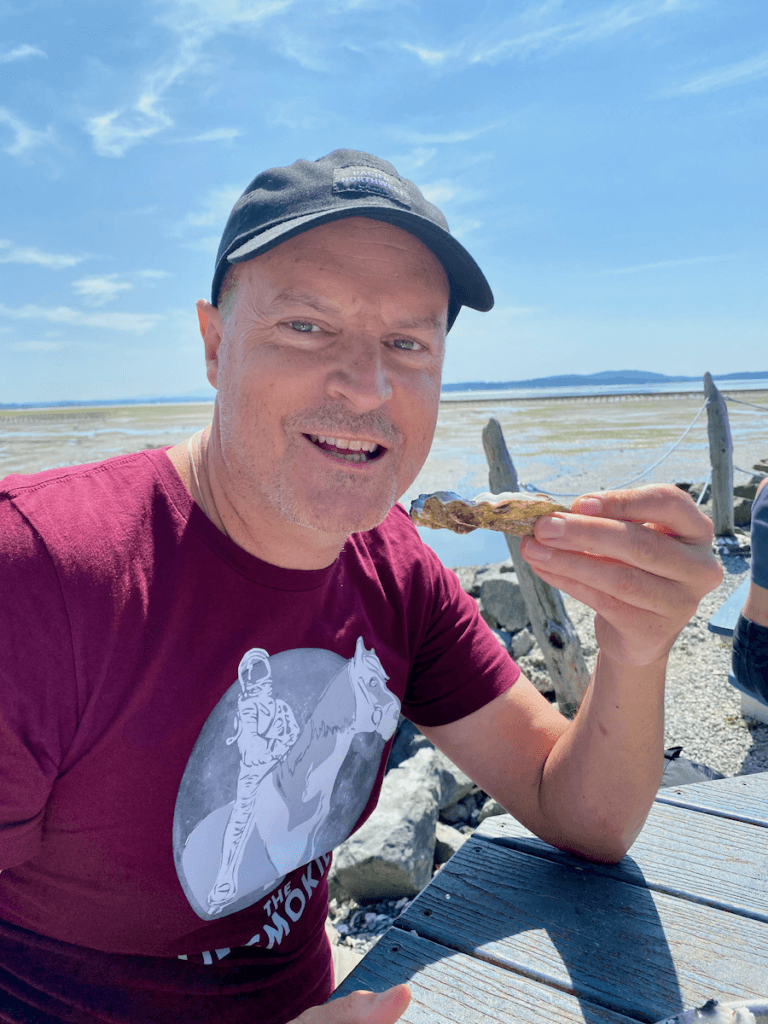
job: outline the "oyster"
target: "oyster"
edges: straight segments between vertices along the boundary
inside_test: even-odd
[[[504,492],[500,494],[483,493],[472,499],[466,499],[455,493],[442,491],[429,494],[422,494],[411,503],[410,517],[416,525],[434,528],[446,528],[460,534],[468,533],[478,528],[490,529],[508,533],[520,537],[532,534],[535,520],[543,515],[558,511],[570,511],[567,507],[556,503],[548,495],[517,492]]]

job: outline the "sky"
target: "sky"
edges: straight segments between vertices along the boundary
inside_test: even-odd
[[[257,172],[342,148],[364,149],[390,161],[444,211],[452,231],[480,263],[494,290],[497,305],[489,314],[463,310],[448,339],[444,382],[521,380],[554,374],[630,369],[689,375],[768,369],[768,189],[768,3],[757,0],[308,0],[0,0],[0,403],[136,399],[195,394],[210,397],[193,302],[208,295],[218,240],[232,204]]]

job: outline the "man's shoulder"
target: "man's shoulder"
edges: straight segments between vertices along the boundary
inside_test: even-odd
[[[113,457],[95,462],[52,468],[28,474],[17,473],[11,474],[0,480],[0,498],[16,502],[25,500],[44,493],[48,500],[54,500],[57,493],[88,489],[97,480],[113,480],[117,483],[121,477],[128,475],[136,479],[153,475],[154,470],[152,456],[157,453],[141,451]]]
[[[151,504],[153,494],[166,472],[165,461],[172,477],[173,469],[162,451],[148,451],[119,456],[98,462],[51,469],[31,474],[13,474],[0,481],[0,531],[4,548],[30,533],[48,543],[67,543],[76,547],[90,543],[96,536],[103,538],[109,535],[111,524],[124,523],[130,517],[141,518],[141,510]]]

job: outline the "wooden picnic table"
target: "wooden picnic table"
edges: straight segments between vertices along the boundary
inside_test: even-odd
[[[542,842],[508,815],[487,818],[337,990],[337,997],[360,988],[381,991],[395,983],[408,982],[414,996],[402,1024],[434,1024],[438,1022],[548,1024],[554,1021],[596,1024],[652,1023],[715,998],[723,1002],[768,1000],[768,772],[661,790],[642,833],[627,856],[616,866],[597,865],[564,853]]]

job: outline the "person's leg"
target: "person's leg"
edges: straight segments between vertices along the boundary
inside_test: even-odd
[[[752,509],[751,540],[751,583],[748,597],[734,631],[733,642],[732,671],[739,685],[762,701],[768,704],[768,477],[760,484]]]
[[[738,619],[733,638],[732,670],[738,685],[764,703],[768,704],[768,626],[763,626],[751,621],[742,614]]]

